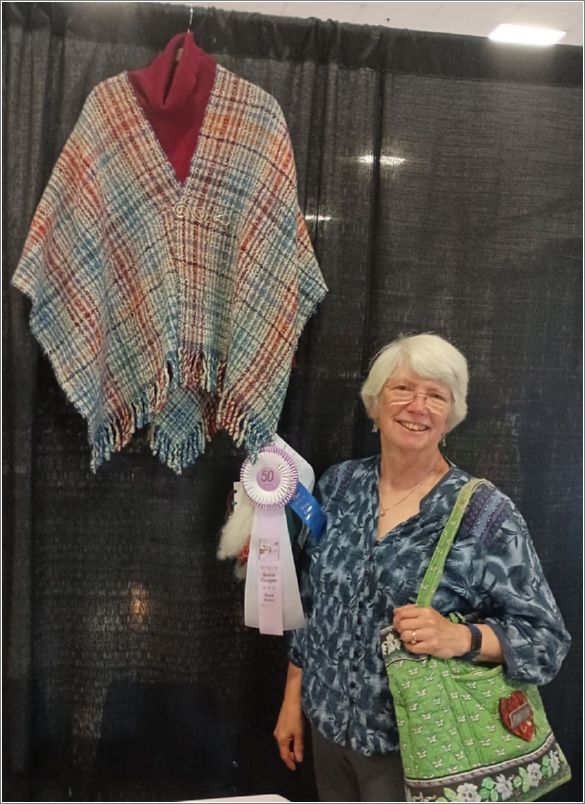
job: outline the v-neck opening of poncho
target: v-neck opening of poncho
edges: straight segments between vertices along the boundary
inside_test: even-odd
[[[412,526],[419,519],[424,515],[426,510],[432,506],[433,500],[440,488],[451,476],[453,472],[457,470],[456,465],[446,457],[445,459],[449,465],[449,469],[445,472],[428,492],[420,500],[418,512],[414,514],[396,525],[381,537],[377,538],[377,521],[379,513],[379,507],[376,507],[376,513],[374,531],[374,541],[375,545],[379,545],[395,535],[396,531]],[[378,493],[380,473],[380,467],[381,455],[375,466],[375,482],[376,492]]]
[[[160,141],[138,98],[127,70],[120,75],[124,78],[130,102],[138,116],[152,146],[156,151],[162,169],[167,175],[176,201],[180,201],[192,179],[196,162],[204,140],[220,80],[221,73],[228,72],[218,64],[216,70],[212,87],[204,113],[195,148],[191,157],[187,174],[183,183],[178,179],[175,170]]]

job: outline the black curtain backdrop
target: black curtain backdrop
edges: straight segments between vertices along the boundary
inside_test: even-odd
[[[490,478],[519,503],[575,642],[558,678],[542,690],[553,727],[573,766],[575,780],[548,799],[581,802],[582,731],[581,658],[581,180],[582,48],[560,47],[542,50],[497,45],[480,39],[195,9],[193,27],[197,43],[222,64],[273,94],[285,110],[295,150],[301,203],[330,293],[302,336],[278,432],[313,464],[318,475],[331,463],[378,450],[357,397],[371,354],[401,332],[434,331],[455,343],[470,360],[470,415],[448,440],[447,456],[473,473]],[[178,478],[152,456],[142,433],[95,476],[91,475],[85,425],[65,399],[28,330],[28,302],[8,286],[41,191],[91,89],[108,76],[148,64],[174,34],[187,28],[188,9],[155,4],[3,3],[4,385],[4,800],[159,800],[276,792],[296,801],[316,796],[310,759],[294,775],[281,766],[272,738],[286,667],[284,643],[243,626],[243,586],[232,577],[232,565],[214,558],[227,496],[243,457],[221,436],[195,465]]]

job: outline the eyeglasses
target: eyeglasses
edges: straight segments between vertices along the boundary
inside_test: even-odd
[[[452,402],[445,393],[437,390],[431,390],[427,392],[417,391],[412,387],[404,383],[398,383],[394,385],[386,384],[385,386],[390,404],[411,404],[418,395],[424,397],[427,408],[432,412],[437,413],[441,413],[446,411]]]

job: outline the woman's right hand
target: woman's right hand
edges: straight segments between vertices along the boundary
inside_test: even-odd
[[[304,738],[304,723],[300,701],[289,701],[285,696],[279,715],[275,729],[273,733],[278,745],[280,756],[283,761],[290,770],[296,770],[296,762],[303,762]]]

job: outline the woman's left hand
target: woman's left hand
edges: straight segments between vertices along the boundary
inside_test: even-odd
[[[453,622],[430,607],[420,607],[413,603],[394,609],[393,625],[405,647],[408,651],[417,654],[426,654],[445,659],[463,655],[470,649],[471,637],[469,629],[462,624]]]

